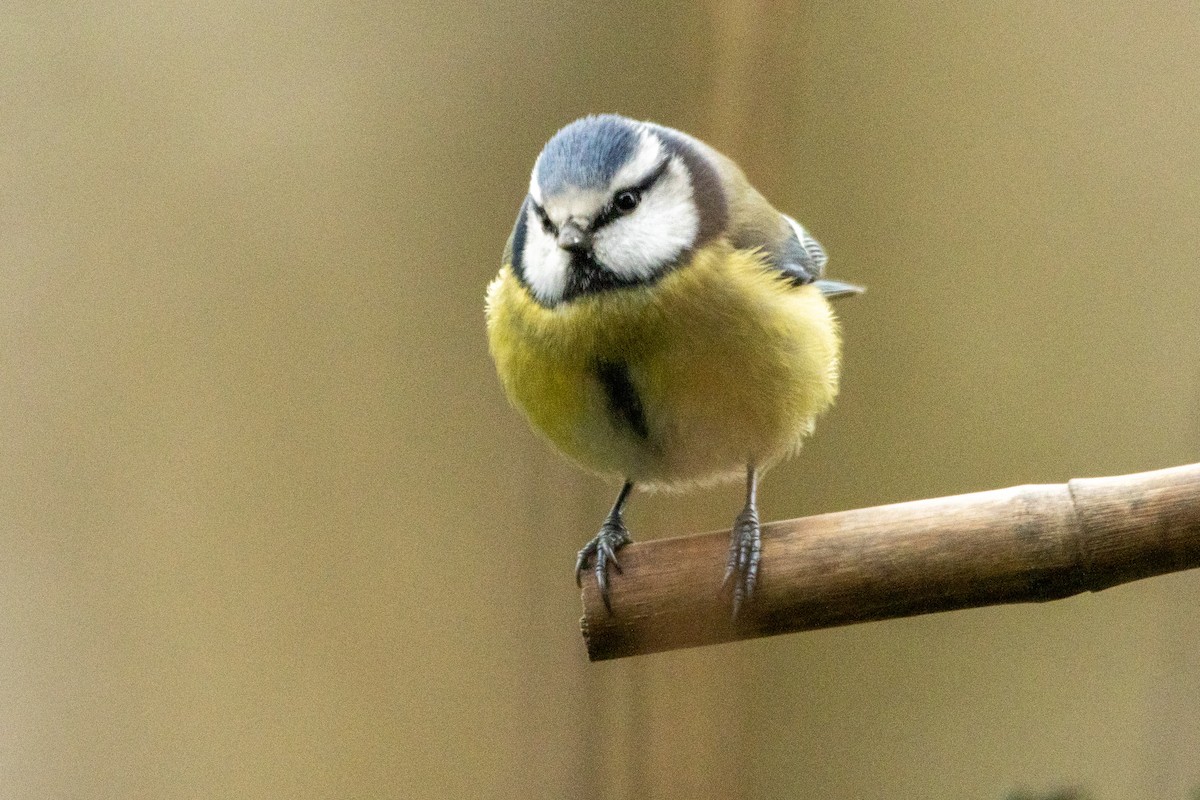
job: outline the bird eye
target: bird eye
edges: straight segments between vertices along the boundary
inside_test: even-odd
[[[640,202],[641,198],[640,192],[633,190],[625,190],[616,194],[613,201],[613,206],[620,214],[627,214],[636,209]]]

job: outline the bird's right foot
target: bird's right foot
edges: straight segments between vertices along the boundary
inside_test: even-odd
[[[592,566],[600,593],[606,609],[611,613],[612,609],[610,600],[608,576],[608,568],[610,564],[618,574],[622,571],[615,552],[631,541],[630,535],[619,514],[610,514],[595,537],[583,548],[579,551],[575,569],[577,585],[582,585],[582,576],[584,569],[588,568],[589,561],[595,560]]]

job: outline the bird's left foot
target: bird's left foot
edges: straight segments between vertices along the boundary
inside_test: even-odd
[[[733,527],[727,562],[727,567],[722,585],[724,590],[732,594],[732,615],[735,620],[744,603],[750,600],[756,584],[761,551],[761,527],[756,509],[751,506],[742,512],[737,518]]]

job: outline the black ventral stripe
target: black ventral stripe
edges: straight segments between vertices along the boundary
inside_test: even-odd
[[[640,439],[647,439],[649,434],[643,405],[629,374],[628,366],[622,362],[599,360],[596,364],[596,373],[607,400],[609,411],[618,422],[627,425]]]

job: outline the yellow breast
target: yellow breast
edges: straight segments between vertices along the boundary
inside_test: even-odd
[[[764,265],[757,251],[739,251],[721,243],[708,247],[651,286],[608,291],[549,308],[539,305],[505,265],[488,289],[486,313],[490,348],[506,393],[534,426],[567,455],[592,471],[651,487],[669,488],[741,475],[748,462],[764,468],[793,452],[837,392],[839,342],[835,320],[827,301],[813,286],[793,287]],[[597,371],[599,363],[622,365],[644,413],[645,425],[639,432],[615,411]]]

